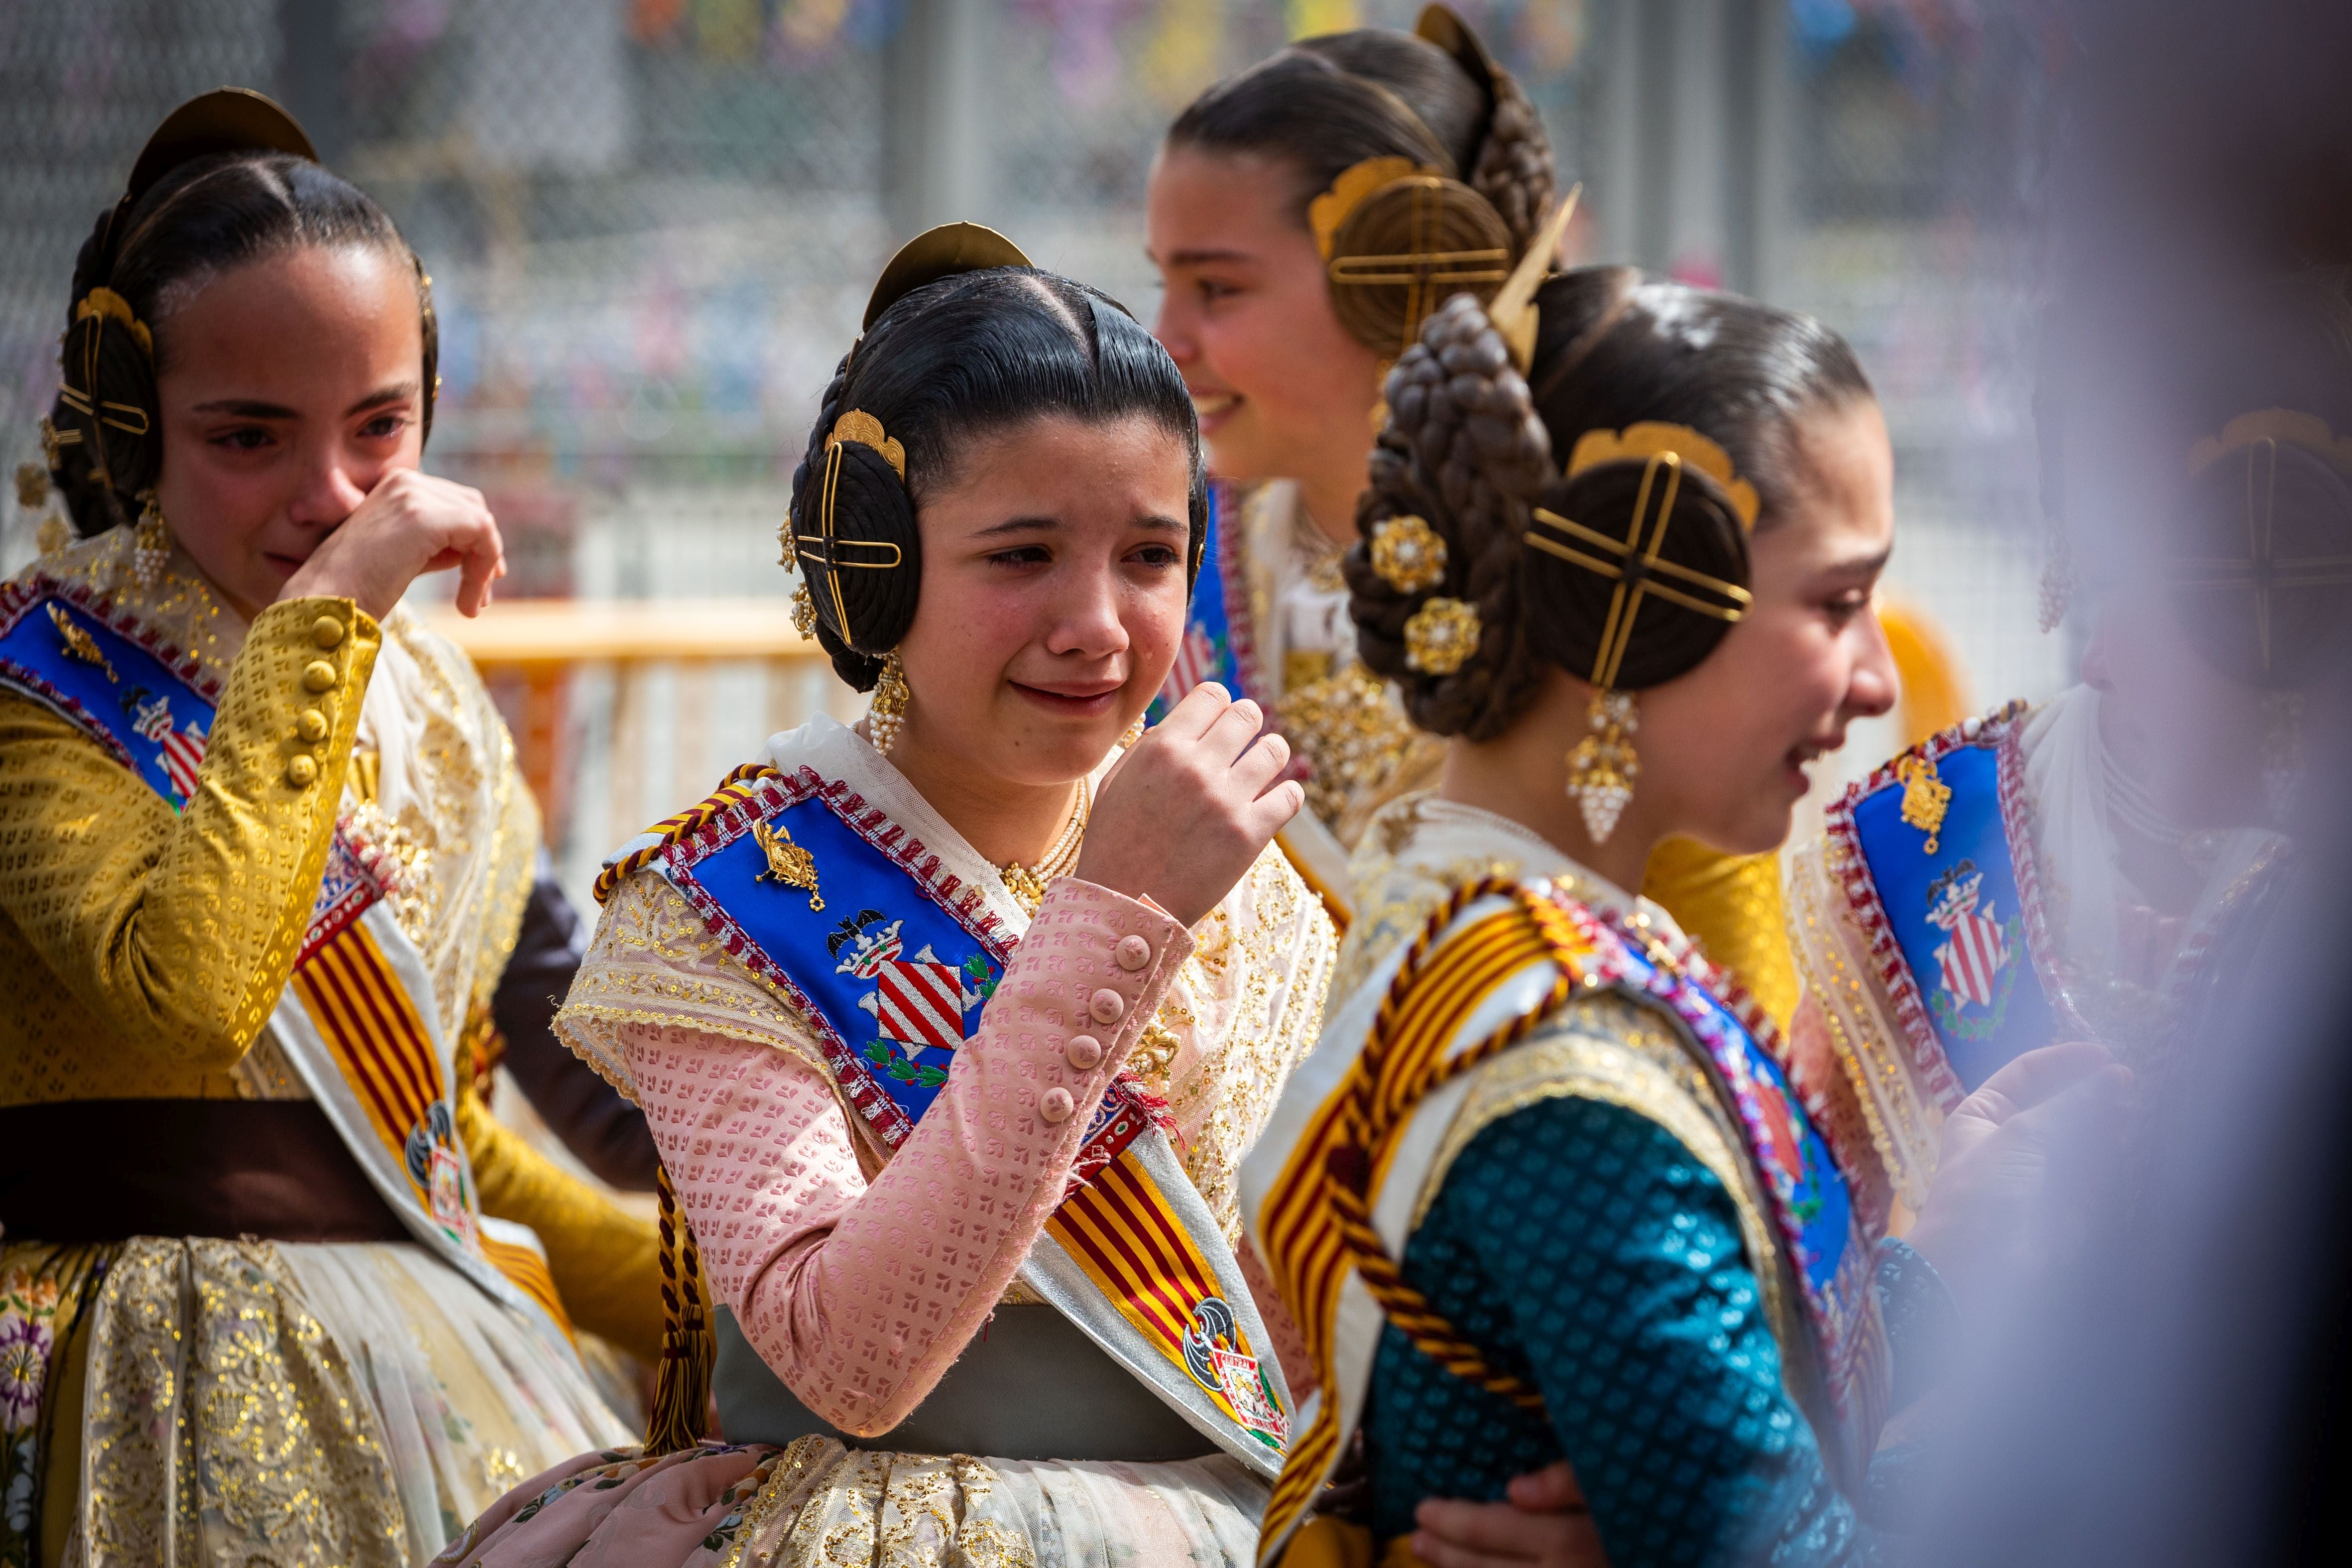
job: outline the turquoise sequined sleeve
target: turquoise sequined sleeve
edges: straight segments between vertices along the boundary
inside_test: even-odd
[[[1780,1359],[1730,1200],[1717,1179],[1655,1122],[1615,1105],[1566,1097],[1538,1103],[1486,1127],[1458,1158],[1402,1260],[1405,1277],[1503,1369],[1516,1372],[1543,1392],[1548,1410],[1530,1414],[1443,1370],[1391,1326],[1379,1347],[1364,1427],[1377,1537],[1410,1532],[1414,1505],[1424,1496],[1499,1500],[1509,1479],[1567,1458],[1574,1467],[1612,1568],[1753,1562],[1843,1565],[1876,1560],[1877,1533],[1828,1479],[1810,1424],[1782,1387]]]

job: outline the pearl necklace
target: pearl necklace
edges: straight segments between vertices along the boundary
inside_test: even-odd
[[[1054,845],[1033,868],[1016,861],[1005,863],[998,868],[1008,891],[1027,914],[1034,916],[1042,904],[1049,881],[1070,873],[1075,868],[1090,811],[1090,784],[1081,778],[1076,806]]]

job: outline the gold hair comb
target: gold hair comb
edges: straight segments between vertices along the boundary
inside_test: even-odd
[[[1627,426],[1622,432],[1591,429],[1579,437],[1563,475],[1569,479],[1601,463],[1624,459],[1645,459],[1662,453],[1670,453],[1715,479],[1725,489],[1745,528],[1752,531],[1760,509],[1759,497],[1751,484],[1737,476],[1730,458],[1721,446],[1690,426],[1659,422],[1642,422]]]
[[[1330,258],[1338,231],[1362,203],[1376,192],[1400,181],[1419,176],[1440,177],[1441,172],[1407,157],[1391,155],[1363,160],[1341,172],[1328,190],[1309,203],[1308,217],[1320,254],[1327,262]]]
[[[1580,197],[1581,183],[1571,188],[1487,308],[1489,319],[1502,336],[1522,376],[1530,370],[1538,315],[1533,298],[1549,275],[1563,235]]]
[[[2230,420],[2217,436],[2203,437],[2191,447],[2189,456],[2189,472],[2193,478],[2231,452],[2243,449],[2265,439],[2309,450],[2340,473],[2352,474],[2352,435],[2337,437],[2326,421],[2315,415],[2278,407],[2242,414]]]
[[[890,465],[903,482],[906,478],[906,459],[903,445],[896,438],[887,437],[880,419],[862,410],[852,409],[840,416],[825,439],[824,449],[829,452],[843,441],[863,444],[877,451]]]

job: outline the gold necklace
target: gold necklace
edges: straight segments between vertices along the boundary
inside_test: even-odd
[[[1090,809],[1090,784],[1081,778],[1076,806],[1057,839],[1034,868],[1014,860],[998,868],[1005,887],[1027,915],[1034,916],[1041,906],[1049,881],[1074,870]]]

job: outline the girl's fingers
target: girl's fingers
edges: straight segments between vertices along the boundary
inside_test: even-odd
[[[1290,750],[1286,740],[1277,731],[1268,731],[1250,746],[1236,762],[1234,770],[1238,782],[1245,785],[1253,798],[1262,795],[1272,783],[1281,775],[1290,758]]]

